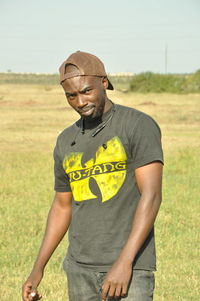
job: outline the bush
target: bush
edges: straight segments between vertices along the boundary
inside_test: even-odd
[[[200,69],[195,72],[196,73],[184,75],[166,74],[160,74],[156,73],[148,72],[141,73],[133,76],[109,76],[116,90],[124,92],[129,92],[127,91],[146,93],[150,92],[157,93],[200,93]],[[48,86],[49,85],[59,85],[59,74],[45,74],[23,73],[11,73],[0,73],[0,84],[40,84]]]
[[[172,75],[158,74],[150,72],[145,72],[134,76],[130,84],[130,90],[134,92],[149,93],[147,92],[163,93],[161,92],[180,93],[185,92],[186,88],[186,80],[185,76],[177,75]]]
[[[0,73],[0,84],[40,84],[45,85],[43,84],[50,85],[58,85],[59,83],[59,75],[57,74],[48,74],[24,73]]]
[[[187,91],[190,92],[198,92],[196,93],[200,92],[200,69],[198,70],[194,73],[189,76],[188,75],[187,82]]]

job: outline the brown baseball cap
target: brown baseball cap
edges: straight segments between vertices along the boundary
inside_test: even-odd
[[[106,77],[108,81],[108,85],[107,89],[114,90],[114,88],[107,76],[104,65],[99,58],[92,54],[80,51],[77,51],[69,56],[62,64],[59,69],[60,75],[60,83],[61,83],[67,79],[78,76],[89,76]],[[67,72],[66,74],[66,67],[69,65],[74,65],[77,69],[78,67],[78,73],[76,72]]]

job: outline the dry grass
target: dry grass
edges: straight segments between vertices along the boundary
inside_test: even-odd
[[[0,190],[1,196],[0,215],[1,238],[0,255],[0,264],[2,271],[0,277],[1,286],[0,295],[0,301],[13,301],[20,300],[20,293],[21,285],[29,273],[44,231],[46,217],[53,195],[53,171],[52,152],[57,134],[76,119],[77,115],[67,104],[63,92],[59,86],[25,85],[0,85],[0,120],[1,124],[0,141],[1,158],[0,163],[1,179]],[[163,204],[157,222],[158,266],[155,301],[198,301],[198,283],[200,274],[198,266],[199,234],[199,199],[200,131],[200,94],[185,95],[157,94],[133,94],[116,92],[109,92],[110,97],[114,102],[127,105],[152,115],[158,122],[162,130],[165,155],[165,167],[163,189]],[[66,247],[66,241],[63,241],[50,262],[47,268],[44,280],[40,286],[44,296],[44,300],[53,301],[66,301],[65,277],[61,267]]]
[[[70,108],[65,100],[61,87],[51,86],[19,85],[4,85],[0,87],[0,112],[1,124],[0,149],[13,151],[15,146],[20,150],[26,150],[33,146],[35,150],[48,150],[49,145],[53,145],[56,137],[60,130],[72,123],[77,118],[77,114]],[[128,105],[149,114],[155,118],[161,127],[163,134],[163,144],[165,149],[175,149],[190,146],[199,147],[200,135],[199,127],[200,121],[200,94],[179,95],[169,94],[138,94],[128,93],[124,94],[117,91],[115,92],[110,92],[109,95],[116,103]],[[14,136],[9,134],[14,132]]]

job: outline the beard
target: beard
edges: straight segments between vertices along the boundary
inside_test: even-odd
[[[96,119],[102,116],[104,112],[105,104],[105,100],[103,100],[97,105],[94,104],[87,106],[78,112],[84,120],[91,121]],[[90,113],[92,114],[87,115],[87,111],[91,110],[89,109],[94,110]]]

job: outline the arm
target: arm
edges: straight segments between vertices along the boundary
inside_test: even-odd
[[[37,293],[37,288],[43,276],[44,269],[51,256],[62,239],[67,231],[71,220],[72,198],[72,192],[57,192],[48,215],[47,223],[45,232],[44,236],[37,258],[35,262],[31,273],[26,281],[23,286],[22,293],[22,297],[24,301],[35,300],[39,300],[42,296]]]
[[[132,264],[137,254],[144,242],[152,228],[160,206],[161,200],[162,167],[162,164],[159,162],[154,162],[147,165],[140,167],[135,170],[135,175],[137,183],[141,196],[134,217],[130,234],[128,239],[117,260],[112,267],[106,276],[105,280],[102,287],[102,300],[106,300],[106,297],[117,297],[126,295],[129,282],[131,278],[132,272]]]

